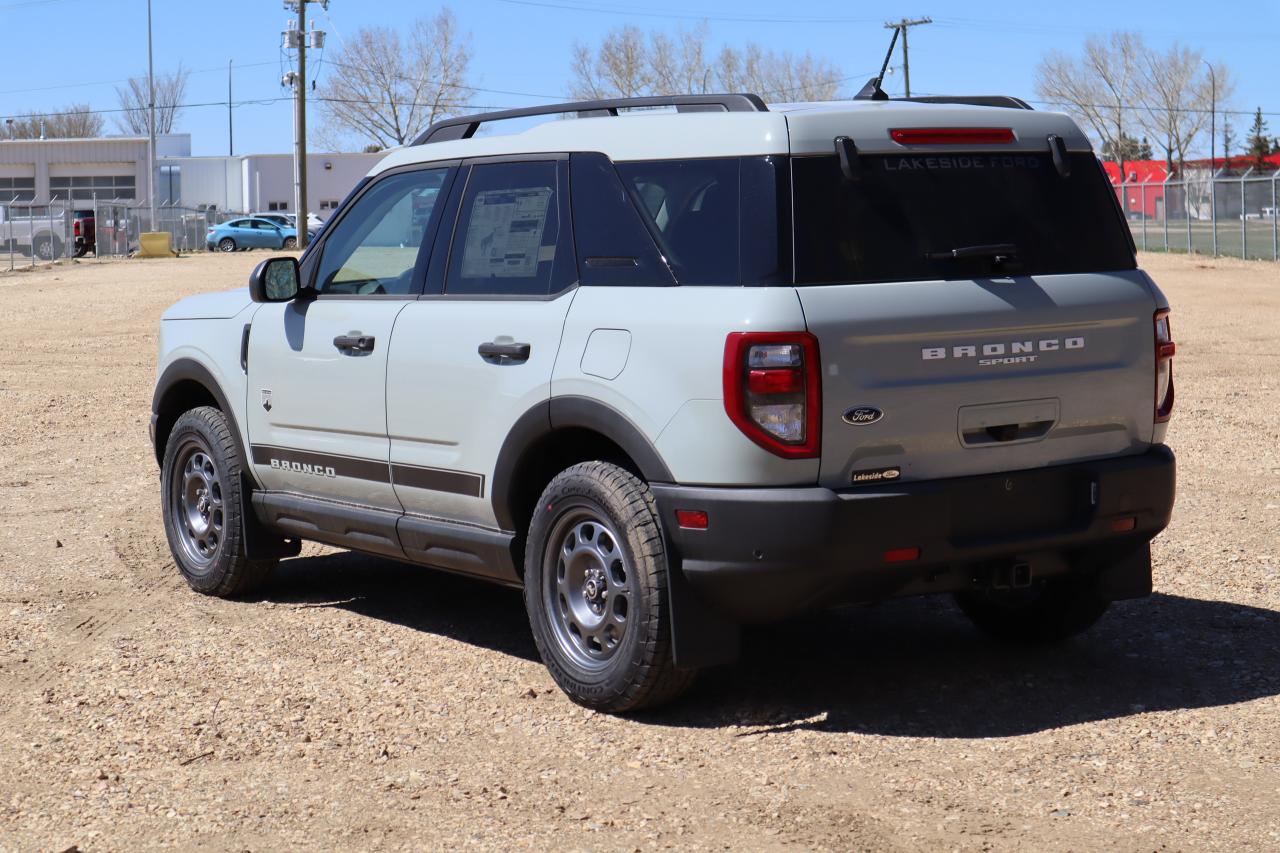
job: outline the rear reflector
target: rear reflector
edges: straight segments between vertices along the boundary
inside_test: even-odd
[[[919,558],[921,551],[919,547],[907,547],[903,548],[892,549],[884,552],[884,562],[891,563],[913,561]]]
[[[907,128],[890,130],[890,136],[894,141],[904,145],[1006,144],[1015,142],[1015,136],[1011,128]]]
[[[676,510],[676,518],[678,526],[683,529],[704,530],[708,529],[709,525],[709,518],[707,513],[703,511]]]
[[[1125,517],[1113,521],[1111,525],[1112,532],[1127,532],[1136,529],[1136,517]]]

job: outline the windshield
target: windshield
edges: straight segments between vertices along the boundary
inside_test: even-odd
[[[1070,176],[1061,177],[1048,154],[977,154],[862,156],[854,181],[844,178],[836,156],[794,158],[792,164],[797,284],[973,278],[995,276],[1092,272],[1135,268],[1135,259],[1105,176],[1091,153],[1069,154]]]

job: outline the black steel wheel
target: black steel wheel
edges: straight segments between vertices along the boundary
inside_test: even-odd
[[[262,582],[277,562],[273,560],[249,560],[245,553],[241,512],[244,483],[240,456],[227,417],[216,408],[202,407],[185,412],[175,423],[165,448],[161,479],[165,532],[176,564],[189,585],[199,592],[226,597],[247,593]]]

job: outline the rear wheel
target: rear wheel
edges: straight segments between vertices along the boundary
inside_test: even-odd
[[[297,248],[297,239],[294,237],[285,237],[283,244],[283,249],[288,250],[292,250]]]
[[[62,244],[56,237],[50,236],[42,236],[36,238],[33,244],[33,250],[35,255],[43,260],[52,260],[61,255],[62,251]]]
[[[246,556],[241,514],[243,481],[242,464],[229,422],[219,409],[202,406],[184,413],[175,423],[166,445],[162,471],[163,515],[167,539],[178,568],[190,586],[201,593],[226,597],[244,594],[259,586],[277,562],[273,560],[249,560]]]
[[[1000,641],[1015,644],[1048,644],[1061,641],[1085,631],[1097,622],[1111,604],[1098,595],[1096,578],[1089,575],[1067,575],[1042,580],[1025,589],[970,591],[956,594],[955,599],[960,608],[978,628]]]
[[[679,696],[692,684],[697,672],[673,667],[669,600],[667,592],[668,567],[654,499],[646,484],[622,468],[602,461],[577,464],[556,476],[543,493],[530,528],[525,561],[525,597],[533,634],[541,657],[557,684],[575,702],[601,711],[624,712],[657,705]]]
[[[217,243],[218,250],[222,252],[232,252],[237,250],[235,241],[229,237],[224,237]]]

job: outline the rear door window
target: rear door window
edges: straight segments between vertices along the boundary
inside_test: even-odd
[[[562,217],[558,160],[479,164],[472,167],[459,213],[450,256],[445,292],[451,294],[532,296],[549,295],[577,277]]]
[[[1107,182],[1092,153],[1070,153],[1070,177],[1061,177],[1048,154],[954,154],[921,156],[862,156],[857,180],[845,179],[835,156],[801,157],[792,159],[795,265],[797,284],[948,279],[1031,274],[1057,274],[1132,269],[1137,265]]]

